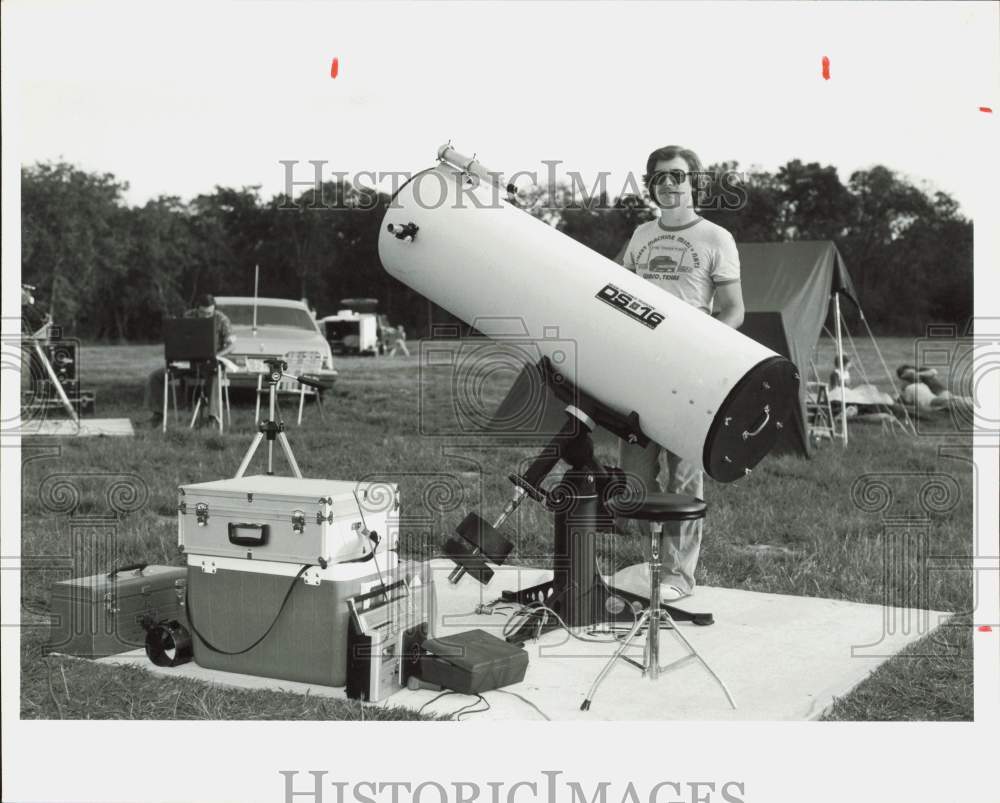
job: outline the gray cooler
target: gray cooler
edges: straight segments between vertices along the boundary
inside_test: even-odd
[[[377,571],[373,562],[333,565],[324,570],[314,566],[298,577],[301,568],[291,564],[189,556],[187,615],[191,626],[195,662],[206,668],[330,686],[344,686],[347,676],[348,598],[403,577],[413,580],[413,568],[396,564],[395,553],[379,554]],[[435,614],[431,592],[428,612],[414,612],[415,618],[428,621],[432,634]],[[430,583],[429,571],[424,573],[420,582]],[[245,649],[268,633],[250,650]]]

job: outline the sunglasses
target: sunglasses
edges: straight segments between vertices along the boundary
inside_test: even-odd
[[[670,169],[672,170],[658,171],[653,174],[650,180],[650,187],[655,188],[664,184],[668,179],[674,186],[678,186],[684,183],[687,179],[690,173],[686,171],[678,169]]]

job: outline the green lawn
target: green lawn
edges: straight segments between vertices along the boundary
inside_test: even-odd
[[[968,438],[949,431],[946,421],[934,436],[911,438],[886,433],[877,425],[854,425],[849,449],[827,445],[810,462],[791,455],[769,456],[747,481],[726,485],[708,482],[709,515],[700,573],[704,584],[880,604],[887,600],[957,613],[949,625],[889,662],[831,710],[830,719],[918,719],[967,720],[972,719],[971,572],[923,572],[927,556],[970,556],[972,541],[972,479]],[[106,493],[120,475],[137,486],[137,495],[115,503],[128,509],[113,522],[118,560],[178,564],[175,509],[177,485],[232,476],[255,430],[251,401],[243,397],[233,406],[234,427],[225,433],[172,426],[168,433],[139,426],[135,438],[32,440],[24,443],[22,592],[26,627],[22,629],[22,716],[36,718],[344,719],[418,717],[400,708],[377,712],[354,704],[286,694],[228,690],[43,654],[51,581],[106,570],[107,552],[84,547],[68,558],[73,534],[86,533],[85,518],[113,515]],[[400,483],[405,521],[420,514],[432,524],[403,530],[399,552],[406,557],[427,558],[469,509],[494,517],[511,494],[507,474],[533,455],[532,445],[497,445],[482,437],[434,437],[453,417],[451,375],[439,368],[421,370],[414,341],[413,358],[338,360],[341,376],[326,405],[326,420],[310,405],[301,428],[295,426],[291,400],[283,402],[289,436],[304,475],[357,480],[374,474]],[[80,361],[84,387],[97,391],[97,415],[145,421],[141,391],[146,374],[161,360],[161,346],[96,346],[83,348]],[[940,474],[949,498],[911,528],[915,544],[926,534],[926,549],[899,549],[887,542],[879,512],[853,502],[852,487],[860,477],[886,473],[895,499],[887,515],[917,515],[928,474]],[[517,544],[514,561],[544,565],[551,550],[551,516],[526,501],[509,531]],[[636,538],[603,536],[599,552],[607,570],[636,561],[640,553]],[[889,367],[914,360],[913,340],[881,339]],[[605,434],[597,438],[597,457],[609,464],[617,459],[617,443]],[[831,343],[823,341],[816,361],[821,377],[830,372]],[[871,380],[881,372],[872,352],[858,343]],[[498,375],[482,389],[487,403],[500,397],[502,384]],[[77,498],[62,491],[57,473],[77,490]],[[946,456],[938,453],[943,443],[956,445]]]

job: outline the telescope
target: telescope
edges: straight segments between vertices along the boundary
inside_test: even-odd
[[[520,604],[526,618],[506,640],[520,643],[556,626],[580,628],[603,622],[631,625],[630,631],[594,682],[581,708],[587,710],[598,687],[618,659],[631,663],[655,680],[667,667],[659,666],[659,630],[663,622],[713,676],[736,707],[727,687],[674,625],[679,620],[710,626],[713,616],[660,604],[659,534],[665,521],[695,520],[706,515],[703,500],[672,494],[633,494],[621,469],[597,464],[591,433],[599,426],[638,447],[653,442],[694,463],[719,482],[729,482],[747,476],[771,449],[798,399],[798,374],[790,361],[519,209],[509,199],[517,190],[496,173],[445,145],[438,150],[438,163],[414,175],[392,198],[379,234],[378,253],[387,272],[483,334],[503,339],[512,320],[534,347],[537,362],[525,365],[492,420],[503,421],[518,407],[532,376],[539,378],[548,396],[564,403],[565,422],[523,474],[510,474],[515,494],[493,525],[474,512],[467,515],[443,550],[457,565],[448,580],[456,583],[467,572],[485,585],[494,573],[486,563],[503,564],[513,546],[498,529],[528,495],[554,513],[553,576],[549,581],[501,594],[504,601]],[[598,568],[595,533],[614,531],[615,517],[651,520],[649,600],[605,583]],[[648,628],[643,664],[623,653],[644,626]],[[541,484],[560,460],[569,464],[558,483],[547,489]],[[562,350],[567,340],[575,345],[576,360],[566,360]]]
[[[558,340],[575,342],[576,361],[559,367],[570,384],[623,418],[636,422],[641,436],[701,466],[710,477],[726,483],[746,476],[772,448],[796,400],[799,377],[792,362],[565,235],[510,203],[502,176],[445,145],[438,150],[438,163],[416,174],[395,192],[377,241],[380,260],[390,274],[489,337],[489,321],[520,319],[527,336],[550,361],[559,346],[549,334],[558,330]]]

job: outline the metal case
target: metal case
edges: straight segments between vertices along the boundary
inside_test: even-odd
[[[397,485],[389,483],[371,483],[261,475],[256,475],[181,486],[178,501],[178,537],[180,547],[189,554],[317,565],[321,567],[365,558],[375,549],[380,554],[394,548],[398,538],[399,499]],[[372,531],[378,533],[378,545],[371,536]]]
[[[47,650],[85,657],[98,657],[116,654],[142,647],[145,641],[144,621],[154,622],[164,618],[179,619],[187,572],[185,567],[138,564],[124,567],[115,572],[55,582],[52,587],[50,633]]]

